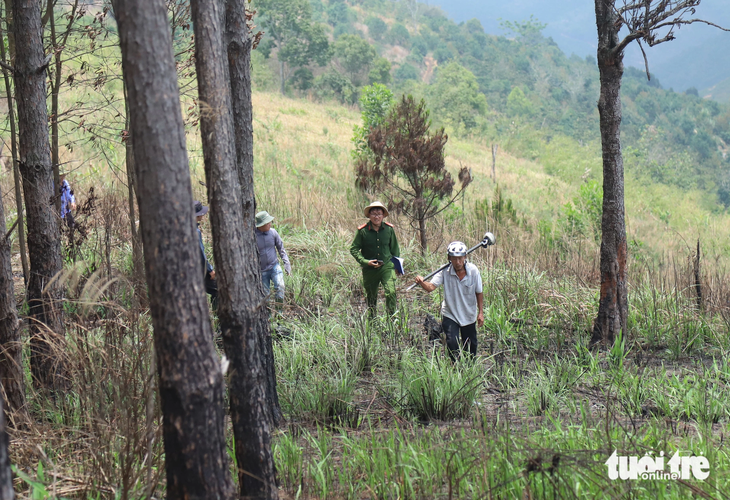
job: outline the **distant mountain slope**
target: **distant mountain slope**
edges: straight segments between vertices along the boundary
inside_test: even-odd
[[[730,77],[720,82],[715,85],[704,90],[700,92],[700,96],[707,98],[712,99],[719,102],[726,103],[730,103]]]
[[[575,53],[581,57],[596,54],[596,32],[593,2],[582,0],[517,0],[510,2],[476,2],[472,0],[437,0],[431,3],[439,6],[459,23],[474,18],[479,19],[488,34],[505,33],[500,26],[501,20],[521,21],[533,16],[539,21],[547,24],[544,34],[552,38],[567,55]],[[676,40],[647,50],[651,72],[657,75],[664,87],[682,91],[692,87],[699,89],[706,88],[730,77],[730,34],[705,25],[694,24],[678,30]],[[697,16],[726,27],[730,27],[730,3],[726,0],[703,0],[697,11]],[[627,65],[643,68],[644,62],[638,47],[629,47],[626,56]]]
[[[367,82],[387,83],[396,95],[407,93],[426,100],[436,126],[445,126],[450,136],[479,137],[486,143],[500,143],[515,154],[535,160],[547,145],[562,144],[565,136],[579,144],[600,143],[598,108],[599,78],[595,56],[567,56],[552,37],[546,37],[541,23],[535,19],[508,24],[513,33],[509,37],[487,34],[478,19],[456,23],[438,7],[402,1],[380,0],[310,0],[313,11],[321,14],[322,28],[332,44],[328,62],[319,67],[291,69],[287,87],[300,95],[318,99],[335,99],[354,105]],[[730,155],[726,154],[730,138],[730,106],[700,97],[697,91],[676,93],[661,75],[648,81],[643,68],[627,66],[622,82],[623,117],[621,131],[627,171],[644,178],[685,189],[699,188],[709,194],[708,199],[730,208]],[[279,57],[265,36],[258,50],[262,57]],[[663,64],[662,53],[650,51],[651,69]],[[678,67],[674,73],[710,73],[703,70]],[[273,68],[282,68],[278,61],[270,61]],[[684,66],[694,62],[690,52]],[[578,173],[593,172],[597,170],[587,168]],[[526,0],[513,5],[532,4]],[[262,9],[262,20],[268,14]]]

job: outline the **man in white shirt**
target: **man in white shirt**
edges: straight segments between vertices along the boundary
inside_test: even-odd
[[[483,310],[483,293],[481,276],[477,267],[466,260],[467,246],[459,241],[454,241],[447,247],[447,253],[450,265],[438,273],[428,283],[420,276],[416,277],[416,282],[425,290],[430,293],[440,286],[444,286],[444,299],[441,310],[442,316],[442,325],[451,358],[455,360],[461,348],[468,350],[474,356],[477,352],[477,345],[476,328],[482,326],[484,321]],[[461,336],[461,344],[459,340],[459,332]]]

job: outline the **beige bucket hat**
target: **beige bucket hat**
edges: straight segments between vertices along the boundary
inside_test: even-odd
[[[380,208],[382,209],[384,214],[383,217],[388,217],[389,213],[386,207],[379,201],[374,201],[364,209],[364,214],[367,219],[369,217],[369,213],[371,208]]]

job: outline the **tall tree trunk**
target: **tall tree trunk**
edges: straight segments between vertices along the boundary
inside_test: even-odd
[[[230,476],[224,430],[223,397],[224,391],[223,376],[214,347],[207,303],[200,274],[199,252],[194,221],[192,192],[172,44],[164,0],[116,0],[114,6],[119,28],[123,73],[127,86],[130,108],[130,129],[134,131],[134,162],[139,188],[137,195],[153,326],[162,412],[168,498],[233,498],[235,494]]]
[[[128,189],[128,211],[130,223],[130,232],[132,241],[133,263],[133,270],[134,284],[137,296],[141,299],[147,294],[144,285],[145,278],[144,273],[144,259],[142,253],[142,247],[137,221],[135,207],[135,194],[138,190],[134,166],[134,154],[133,135],[131,130],[129,112],[129,102],[126,87],[126,83],[124,83],[125,115],[125,129],[127,133],[125,144],[125,159]]]
[[[598,103],[603,159],[603,199],[602,232],[600,259],[601,283],[598,314],[593,327],[591,342],[611,345],[621,331],[625,337],[628,308],[626,276],[627,248],[625,221],[623,163],[620,140],[620,127],[622,115],[620,93],[623,70],[623,52],[614,50],[618,43],[618,22],[613,0],[595,0],[595,5],[598,35],[598,48],[597,53],[600,76],[600,95]]]
[[[63,327],[58,304],[61,298],[61,288],[58,283],[51,283],[52,278],[62,270],[60,247],[59,217],[53,206],[52,167],[50,155],[46,101],[45,70],[46,64],[41,33],[41,14],[39,2],[31,0],[15,0],[13,4],[14,29],[16,36],[15,80],[19,130],[19,169],[22,175],[27,214],[30,273],[27,290],[27,297],[29,308],[31,341],[31,372],[35,382],[44,387],[60,388],[66,384],[61,353]]]
[[[21,262],[24,278],[24,285],[27,287],[29,275],[29,267],[26,246],[24,216],[20,174],[18,166],[17,138],[14,106],[12,97],[12,93],[9,75],[7,69],[2,69],[4,79],[7,103],[8,103],[8,119],[10,124],[11,140],[11,149],[14,183],[17,218],[17,226],[19,246]],[[11,63],[12,55],[9,58],[5,51],[5,45],[0,42],[0,59],[6,63]],[[0,24],[0,40],[4,39],[1,22]],[[9,13],[6,22],[10,27]],[[10,37],[10,28],[7,36]]]
[[[62,67],[61,58],[61,52],[58,47],[55,27],[54,4],[54,0],[48,0],[46,14],[50,22],[50,37],[51,49],[54,55],[54,71],[53,78],[50,79],[51,89],[51,159],[53,171],[53,184],[55,188],[54,197],[54,202],[57,213],[61,214],[60,179],[59,162],[60,164],[59,153],[58,118],[59,108],[59,90],[61,83],[61,71]]]
[[[232,152],[230,176],[236,180],[229,183],[237,189],[237,207],[231,207],[229,212],[238,214],[241,231],[236,250],[244,258],[234,261],[237,265],[234,283],[224,285],[229,291],[232,303],[231,329],[228,335],[223,320],[224,346],[232,362],[231,383],[231,409],[239,471],[240,495],[247,498],[278,498],[275,466],[271,448],[271,433],[273,425],[282,418],[277,395],[272,345],[265,297],[261,284],[258,249],[255,239],[255,207],[253,183],[253,140],[250,65],[251,38],[246,21],[246,0],[226,0],[226,48],[221,47],[221,60],[225,60],[223,50],[227,49],[228,65],[225,69],[226,81],[222,83],[232,95],[227,104],[232,111],[230,125],[235,147]],[[265,480],[260,482],[248,472]],[[215,187],[217,183],[209,181],[209,186]]]
[[[227,0],[226,13],[226,35],[236,151],[237,166],[241,190],[242,215],[247,237],[243,239],[245,254],[250,256],[243,264],[244,282],[250,284],[247,293],[248,304],[255,307],[263,303],[268,293],[263,291],[257,246],[255,238],[255,220],[256,206],[254,184],[253,125],[251,87],[250,60],[252,45],[252,36],[246,23],[245,2],[241,0]],[[268,310],[265,306],[248,310],[249,320],[252,329],[248,335],[258,335],[260,345],[263,350],[263,363],[266,382],[266,398],[274,425],[278,426],[283,418],[278,397],[272,339],[269,326]]]
[[[13,500],[15,497],[13,486],[13,480],[11,467],[8,449],[9,445],[9,440],[6,429],[6,422],[4,408],[4,403],[2,397],[0,397],[0,500]]]
[[[3,203],[0,195],[0,380],[5,390],[9,409],[13,411],[25,411],[24,374],[22,360],[22,346],[15,297],[11,263],[11,255],[9,241],[5,237],[6,228]]]
[[[284,66],[285,64],[283,60],[279,59],[280,73],[280,91],[282,95],[285,95],[285,71]],[[276,58],[280,58],[280,50],[279,52]]]

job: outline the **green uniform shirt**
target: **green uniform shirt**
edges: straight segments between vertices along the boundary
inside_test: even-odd
[[[370,221],[359,228],[350,249],[352,255],[363,268],[368,268],[368,261],[375,259],[382,260],[385,264],[389,263],[392,256],[400,257],[400,251],[394,229],[389,223],[385,222],[382,223],[379,231],[372,230]]]

